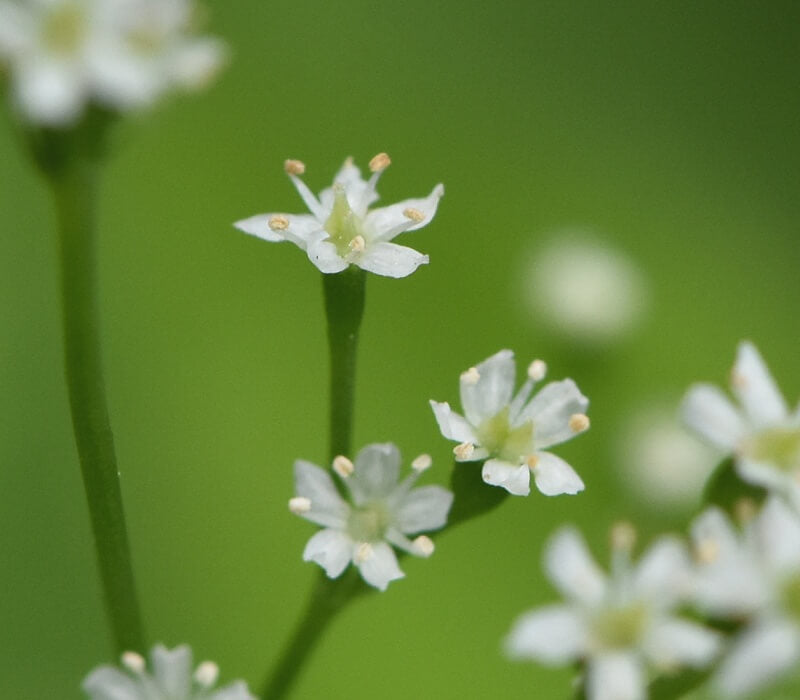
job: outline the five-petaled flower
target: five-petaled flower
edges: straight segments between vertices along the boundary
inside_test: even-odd
[[[457,461],[486,460],[482,469],[483,481],[489,484],[503,487],[513,495],[528,495],[530,491],[530,475],[532,471],[537,488],[546,495],[573,494],[583,490],[584,484],[568,463],[544,449],[568,440],[589,428],[587,413],[588,401],[571,379],[547,383],[532,399],[528,400],[535,383],[544,378],[547,366],[539,359],[529,365],[527,379],[517,394],[513,395],[516,371],[513,352],[502,350],[460,376],[460,395],[465,417],[453,412],[448,403],[429,401],[443,436],[460,443],[454,450]]]
[[[192,650],[184,644],[170,651],[161,645],[157,645],[151,650],[150,659],[152,672],[148,671],[145,659],[135,652],[125,652],[121,659],[124,671],[106,664],[93,670],[84,681],[82,687],[92,700],[256,700],[243,681],[237,681],[214,691],[219,673],[218,668],[213,662],[205,661],[193,670]]]
[[[684,600],[690,589],[691,569],[685,546],[677,539],[663,537],[655,542],[634,566],[630,557],[635,533],[630,525],[618,524],[612,532],[612,569],[610,578],[602,572],[590,555],[580,534],[570,526],[559,530],[546,548],[545,563],[548,576],[566,599],[566,603],[549,605],[524,614],[515,624],[506,642],[507,653],[513,658],[534,660],[551,665],[564,665],[578,660],[586,666],[585,688],[588,700],[644,700],[647,696],[648,666],[658,672],[669,671],[684,665],[699,667],[707,665],[719,651],[720,637],[699,624],[674,616],[671,612]]]
[[[334,179],[333,186],[323,190],[317,198],[299,177],[305,170],[304,164],[295,160],[285,161],[285,169],[311,214],[261,214],[236,222],[234,226],[244,232],[271,242],[290,241],[306,252],[310,260],[324,273],[339,273],[352,264],[375,274],[397,278],[408,276],[420,265],[428,262],[428,257],[412,249],[391,242],[398,234],[423,228],[433,217],[445,189],[439,183],[427,198],[409,199],[390,206],[370,210],[369,206],[379,198],[375,188],[381,174],[390,164],[389,156],[381,152],[370,161],[371,178],[367,181],[362,179],[360,170],[348,158]]]
[[[795,666],[800,659],[800,518],[778,497],[770,496],[759,513],[738,530],[722,512],[715,508],[708,509],[693,524],[692,533],[698,565],[695,597],[701,610],[715,618],[726,618],[743,624],[714,675],[714,684],[723,696],[734,697],[748,694],[766,685]]]
[[[14,98],[24,117],[35,124],[59,127],[70,125],[79,119],[90,101],[110,109],[123,111],[149,105],[170,88],[196,88],[206,84],[216,72],[224,56],[223,45],[215,39],[189,36],[193,18],[192,0],[34,0],[27,2],[0,0],[0,62],[10,65]]]
[[[296,496],[288,502],[292,512],[325,528],[310,538],[303,553],[303,560],[318,563],[332,579],[340,576],[351,561],[357,566],[364,581],[381,590],[385,590],[390,582],[404,576],[391,545],[418,556],[427,557],[434,551],[433,542],[423,534],[412,540],[407,536],[444,527],[453,497],[445,488],[434,485],[412,488],[422,471],[430,465],[430,458],[425,454],[413,461],[411,474],[398,484],[401,459],[399,451],[394,444],[369,444],[360,451],[354,463],[342,455],[334,460],[333,469],[343,481],[349,494],[349,502],[340,495],[329,473],[316,465],[299,459],[294,465]]]
[[[684,419],[690,427],[713,444],[733,454],[738,474],[745,480],[784,495],[800,513],[800,406],[791,412],[757,349],[750,342],[743,342],[739,345],[737,357],[731,376],[731,388],[743,407],[739,411],[718,388],[709,384],[697,384],[690,388],[683,402]]]

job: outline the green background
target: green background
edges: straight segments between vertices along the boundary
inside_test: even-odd
[[[592,431],[558,451],[576,467],[588,486],[581,496],[510,498],[498,512],[437,537],[438,551],[429,561],[405,560],[406,579],[354,605],[335,621],[296,689],[296,697],[568,697],[571,672],[505,661],[500,643],[517,614],[556,595],[539,570],[545,538],[563,521],[579,523],[604,561],[607,527],[620,517],[634,520],[646,538],[685,521],[630,496],[617,472],[614,447],[620,426],[643,400],[677,401],[687,384],[702,378],[724,384],[739,339],[756,341],[791,402],[800,392],[798,355],[800,100],[800,4],[771,2],[366,2],[242,2],[210,2],[210,29],[230,43],[231,63],[210,92],[173,100],[119,128],[103,182],[100,218],[100,269],[107,382],[139,586],[151,641],[192,644],[198,656],[218,661],[224,679],[245,677],[256,689],[299,613],[316,570],[299,556],[314,527],[288,514],[293,459],[325,460],[327,364],[319,273],[294,246],[268,244],[234,231],[230,222],[259,212],[304,209],[281,167],[286,157],[303,159],[311,189],[322,189],[348,154],[361,164],[381,150],[394,158],[380,185],[383,204],[426,194],[440,180],[447,188],[434,223],[400,241],[429,254],[432,262],[405,280],[370,277],[360,357],[355,444],[394,440],[408,459],[427,451],[435,458],[427,482],[446,482],[453,445],[439,436],[427,400],[457,401],[457,374],[501,348],[515,349],[521,368],[536,356],[548,360],[551,378],[572,376],[591,400]],[[62,376],[52,205],[4,113],[0,130],[0,697],[21,699],[76,698],[83,674],[110,655]],[[651,294],[648,314],[634,335],[607,348],[575,347],[553,335],[529,313],[522,291],[530,249],[556,229],[587,227],[634,257],[645,270]]]

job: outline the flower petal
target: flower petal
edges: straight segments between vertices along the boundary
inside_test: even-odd
[[[354,545],[352,539],[343,532],[333,529],[324,529],[312,536],[303,551],[303,561],[314,561],[323,568],[329,578],[336,578],[344,571],[351,559]]]
[[[390,546],[384,542],[372,543],[370,555],[364,560],[357,564],[363,578],[366,582],[382,591],[386,590],[390,582],[404,577],[404,573],[400,570],[394,552]]]
[[[588,689],[588,697],[592,700],[644,700],[646,696],[645,678],[640,664],[634,653],[617,652],[603,654],[593,657],[589,663],[587,683]]]
[[[542,449],[567,441],[577,434],[569,426],[571,416],[575,414],[585,414],[589,404],[587,397],[583,396],[573,380],[566,379],[561,381],[551,382],[542,388],[521,411],[519,421],[530,419],[534,425],[534,441],[537,448]]]
[[[482,477],[484,482],[490,485],[504,487],[511,495],[526,496],[530,494],[530,470],[526,464],[519,466],[497,459],[486,460],[482,468]]]
[[[716,446],[728,451],[733,450],[746,432],[746,427],[739,413],[726,396],[717,387],[707,384],[695,384],[690,388],[682,402],[681,410],[684,421],[688,427]]]
[[[737,456],[735,463],[736,472],[744,481],[767,489],[774,492],[785,493],[793,480],[793,475],[777,468],[770,462],[759,461],[743,456]]]
[[[650,628],[644,641],[644,651],[651,661],[658,667],[665,669],[671,669],[677,666],[688,665],[694,667],[702,667],[708,665],[720,650],[721,644],[721,636],[713,631],[693,622],[672,617],[667,617],[658,621]]]
[[[513,352],[509,350],[501,350],[479,364],[476,368],[479,376],[476,382],[472,376],[462,376],[460,380],[460,391],[461,401],[467,420],[474,426],[478,426],[487,419],[493,417],[509,404],[513,393],[516,371]]]
[[[538,461],[533,471],[534,479],[537,487],[541,493],[550,496],[565,494],[573,495],[583,491],[585,487],[583,482],[579,476],[566,461],[549,452],[537,452]]]
[[[234,227],[244,232],[270,242],[280,242],[288,240],[304,250],[306,249],[307,241],[314,234],[322,231],[322,226],[313,216],[299,214],[283,215],[289,222],[288,228],[276,231],[269,227],[269,223],[272,218],[279,215],[272,213],[257,215],[235,222]]]
[[[633,573],[633,588],[637,595],[647,599],[651,604],[664,608],[669,608],[687,595],[690,582],[690,565],[686,547],[682,541],[674,537],[664,535],[651,545],[638,562]]]
[[[340,272],[347,268],[349,263],[339,256],[334,244],[327,238],[328,234],[322,230],[317,233],[310,235],[307,240],[307,254],[310,261],[322,272],[327,274],[331,274]]]
[[[153,671],[159,690],[169,697],[188,697],[191,685],[192,663],[192,651],[187,645],[182,645],[170,651],[160,644],[154,647],[151,653],[151,659]]]
[[[453,501],[453,493],[439,486],[431,485],[412,490],[396,508],[393,520],[399,530],[405,534],[410,534],[442,528],[446,523],[448,513]]]
[[[561,665],[584,655],[586,651],[586,643],[589,635],[584,619],[573,607],[564,605],[548,605],[525,614],[516,621],[505,643],[506,652],[510,657],[520,659],[532,659],[546,664]]]
[[[401,457],[398,448],[392,443],[377,443],[366,446],[360,451],[355,460],[353,473],[347,478],[346,482],[352,494],[354,503],[359,506],[368,501],[388,497],[397,486]]]
[[[87,89],[77,66],[64,61],[52,60],[37,56],[34,60],[28,60],[20,64],[14,76],[16,96],[24,112],[34,121],[54,126],[67,124],[75,121],[83,110]]]
[[[461,443],[465,442],[476,443],[477,439],[471,426],[462,416],[452,411],[447,402],[439,403],[431,400],[430,404],[442,434],[445,438],[457,441]]]
[[[732,376],[732,389],[743,406],[751,422],[758,428],[774,425],[786,419],[788,415],[788,407],[760,354],[751,342],[743,342],[739,345],[737,357]]]
[[[110,666],[101,666],[90,673],[83,682],[82,688],[89,696],[90,700],[141,700],[140,686],[126,674]]]
[[[800,573],[800,516],[792,510],[778,497],[772,496],[765,503],[755,522],[758,534],[758,546],[772,574],[778,576],[782,576]]]
[[[733,648],[721,662],[714,679],[715,685],[727,697],[740,697],[772,681],[789,669],[800,657],[800,629],[788,620],[769,620],[757,624],[746,629],[734,643]]]
[[[214,692],[209,698],[209,700],[257,700],[257,698],[249,692],[247,684],[243,681],[237,681]]]
[[[429,263],[429,257],[411,248],[387,242],[376,241],[368,244],[366,249],[354,262],[361,268],[375,274],[396,278],[402,278],[412,274],[420,265]]]
[[[352,159],[348,158],[344,163],[333,179],[334,185],[340,185],[344,186],[349,206],[359,217],[363,217],[367,207],[379,198],[373,187],[370,186],[370,182],[363,179],[359,168],[355,166]],[[328,211],[332,210],[335,199],[333,186],[320,192],[319,199],[323,207]]]
[[[545,554],[545,567],[549,578],[562,594],[571,599],[587,605],[596,605],[603,599],[606,589],[606,578],[591,556],[581,535],[574,527],[568,526],[557,531],[548,544]]]
[[[428,224],[435,214],[440,200],[444,193],[444,185],[438,184],[426,198],[405,200],[393,205],[376,209],[368,212],[364,221],[364,227],[366,234],[376,241],[380,240],[387,241],[392,239],[398,232],[418,230]],[[412,210],[422,215],[422,220],[406,227],[410,219],[403,213]]]
[[[294,465],[295,485],[296,496],[307,498],[311,503],[310,510],[300,513],[301,517],[320,525],[340,529],[345,529],[350,512],[350,507],[341,497],[329,473],[317,466],[303,460],[297,460]]]

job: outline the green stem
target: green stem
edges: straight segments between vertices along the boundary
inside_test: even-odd
[[[96,278],[94,202],[97,162],[73,150],[70,159],[48,173],[53,187],[58,223],[65,366],[73,426],[89,510],[103,592],[117,651],[144,649],[143,634],[135,588],[118,472],[104,389],[96,289]]]
[[[351,568],[338,579],[329,579],[320,571],[315,582],[305,611],[268,679],[261,694],[262,700],[277,700],[286,696],[302,669],[305,662],[323,636],[328,626],[339,612],[354,598],[369,591],[355,569]]]
[[[323,283],[330,356],[330,431],[329,456],[331,461],[338,455],[351,456],[352,422],[355,393],[356,359],[359,327],[363,316],[365,300],[365,272],[356,266],[351,266],[341,273],[323,275]]]

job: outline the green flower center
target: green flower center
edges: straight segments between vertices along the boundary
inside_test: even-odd
[[[358,248],[359,241],[363,245],[364,241],[362,221],[352,210],[348,201],[345,189],[340,185],[334,185],[334,204],[330,215],[324,225],[325,231],[329,234],[330,240],[335,246],[338,254],[344,258]]]
[[[790,428],[780,427],[764,430],[749,441],[745,448],[748,456],[758,461],[770,462],[781,469],[788,472],[800,470],[800,428]]]
[[[45,46],[52,51],[62,53],[70,53],[75,51],[81,44],[85,35],[85,13],[79,2],[72,2],[63,4],[49,13],[43,25],[42,32],[42,39]]]
[[[477,435],[480,445],[486,448],[492,456],[512,463],[516,463],[532,452],[533,428],[533,423],[529,420],[516,427],[511,426],[509,418],[509,407],[507,406],[494,416],[486,420],[477,430]]]
[[[602,648],[629,648],[638,644],[644,632],[647,619],[647,611],[645,606],[640,603],[636,603],[625,606],[608,608],[598,612],[592,620],[592,631],[594,639]]]
[[[795,575],[786,582],[782,590],[782,601],[788,614],[797,621],[800,621],[800,575]]]
[[[362,508],[353,510],[348,521],[348,532],[353,539],[359,542],[373,542],[382,540],[390,522],[390,514],[385,505],[379,502],[373,502]]]

